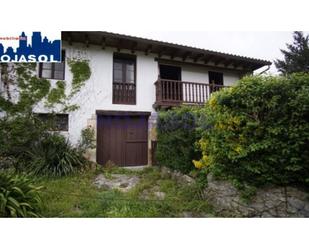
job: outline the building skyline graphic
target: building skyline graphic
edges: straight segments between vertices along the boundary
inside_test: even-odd
[[[20,57],[25,56],[26,58],[30,55],[35,55],[37,59],[40,55],[46,55],[49,59],[52,54],[54,60],[61,61],[61,40],[57,40],[49,41],[46,35],[42,40],[41,32],[32,32],[31,43],[28,44],[28,38],[23,31],[19,37],[19,45],[16,49],[16,52],[12,46],[8,46],[5,51],[3,44],[0,42],[0,56],[7,55],[14,59],[17,55],[17,61]]]

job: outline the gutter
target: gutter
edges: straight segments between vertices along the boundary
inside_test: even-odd
[[[268,65],[266,69],[259,73],[258,75],[261,75],[266,72],[270,69],[270,65]]]

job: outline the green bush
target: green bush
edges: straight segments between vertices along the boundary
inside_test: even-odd
[[[201,160],[193,162],[197,168],[206,168],[218,176],[230,178],[239,186],[259,186],[267,184],[309,186],[309,74],[294,74],[287,77],[245,77],[234,87],[213,94],[203,111],[207,118],[203,121],[205,126],[212,127],[203,132],[202,137],[199,144],[203,154]]]
[[[28,170],[35,175],[42,175],[55,177],[68,175],[72,173],[82,169],[86,165],[86,161],[83,156],[81,151],[74,147],[66,140],[64,136],[54,133],[56,134],[48,134],[44,137],[31,148],[28,152],[30,159]]]
[[[8,160],[16,162],[15,166],[18,165],[22,165],[25,160],[26,155],[26,151],[33,146],[40,138],[46,134],[47,127],[35,115],[29,114],[24,115],[19,115],[12,117],[7,116],[0,119],[0,157],[4,160],[8,161]]]
[[[158,117],[157,136],[158,142],[156,155],[156,159],[159,165],[165,166],[175,170],[178,170],[186,174],[195,168],[191,160],[193,159],[199,158],[200,154],[195,148],[194,144],[200,137],[199,132],[196,128],[199,115],[199,108],[187,107],[182,107],[160,112]]]
[[[0,170],[9,170],[13,168],[14,168],[14,166],[16,163],[14,158],[10,157],[6,157],[0,156]]]
[[[79,140],[78,149],[83,152],[86,152],[88,149],[92,149],[96,148],[96,144],[95,133],[94,129],[90,127],[86,127],[88,128],[84,128],[81,132],[81,139]]]
[[[32,183],[27,177],[15,175],[11,173],[0,171],[0,217],[38,217],[41,203],[39,192],[40,187],[35,187]]]
[[[21,115],[4,117],[0,119],[0,169],[14,168],[18,173],[26,171],[37,175],[60,176],[67,175],[81,169],[88,164],[83,155],[86,149],[93,145],[93,132],[87,129],[83,131],[80,143],[77,147],[73,147],[62,135],[53,132],[55,125],[54,115],[50,115],[49,119],[43,120],[35,114],[30,113]]]

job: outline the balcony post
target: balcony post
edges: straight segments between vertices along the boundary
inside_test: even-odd
[[[210,84],[210,94],[213,94],[211,93],[215,91],[215,83],[213,80]]]
[[[155,83],[156,91],[156,101],[157,103],[161,103],[162,101],[162,89],[161,91],[162,85],[161,80],[159,76],[158,79]]]

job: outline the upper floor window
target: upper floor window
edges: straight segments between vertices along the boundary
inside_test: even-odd
[[[135,84],[135,57],[130,56],[126,55],[116,54],[114,55],[113,72],[114,82],[119,83],[128,83]]]
[[[223,73],[219,72],[208,71],[209,76],[210,90],[210,92],[214,92],[220,90],[223,86],[224,85],[223,78]]]
[[[136,104],[136,57],[131,55],[115,53],[113,60],[113,104]]]
[[[39,77],[42,78],[50,79],[63,80],[65,79],[65,52],[66,51],[62,50],[62,62],[56,63],[40,63],[39,66]]]
[[[212,84],[220,85],[224,85],[223,78],[223,73],[219,72],[210,71],[208,72],[209,76],[209,83]]]

